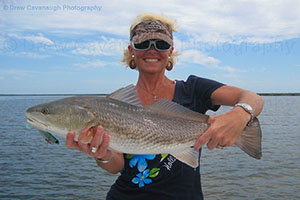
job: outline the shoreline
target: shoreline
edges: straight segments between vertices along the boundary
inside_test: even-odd
[[[105,96],[108,94],[0,94],[0,96]]]
[[[0,96],[105,96],[108,94],[0,94]],[[263,96],[300,96],[300,93],[257,93],[258,95]]]
[[[300,96],[300,93],[257,93],[261,96]]]

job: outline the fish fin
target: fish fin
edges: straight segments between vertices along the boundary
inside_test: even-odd
[[[237,145],[239,147],[246,153],[252,157],[257,159],[261,159],[262,155],[261,146],[261,142],[262,134],[259,122],[257,118],[255,118],[253,122],[252,122],[250,126],[246,126],[246,127],[241,134],[235,143],[235,145]]]
[[[175,158],[184,163],[194,168],[197,168],[199,164],[199,151],[194,149],[195,148],[190,148],[185,151],[179,154],[173,155]]]
[[[142,106],[141,101],[139,95],[135,86],[131,84],[123,88],[121,88],[114,92],[106,96],[108,98],[113,99],[127,103],[137,106]]]
[[[160,114],[163,114],[183,119],[191,120],[199,122],[206,123],[208,118],[208,116],[191,110],[181,105],[167,99],[161,99],[151,104],[146,106],[145,108],[156,112]]]

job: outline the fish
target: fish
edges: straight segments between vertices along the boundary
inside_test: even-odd
[[[26,110],[27,122],[34,127],[41,131],[49,133],[62,137],[66,137],[67,133],[71,130],[75,132],[75,140],[78,140],[78,136],[81,130],[85,128],[89,128],[90,132],[82,141],[89,143],[95,133],[94,127],[101,125],[104,130],[108,132],[110,137],[109,148],[114,151],[129,154],[170,154],[180,161],[194,168],[198,167],[199,163],[199,151],[193,148],[193,146],[199,136],[203,134],[210,126],[207,122],[209,116],[191,110],[170,100],[165,99],[161,99],[147,106],[142,106],[138,93],[134,85],[130,85],[114,92],[106,96],[74,96],[34,106]],[[256,159],[261,159],[262,155],[261,146],[262,133],[259,121],[256,117],[251,124],[245,128],[235,143],[239,147],[247,154]]]

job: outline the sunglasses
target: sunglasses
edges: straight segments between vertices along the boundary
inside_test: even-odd
[[[167,51],[171,49],[172,45],[171,45],[166,42],[162,40],[147,40],[141,43],[136,44],[132,42],[132,45],[135,50],[139,50],[144,51],[150,49],[150,48],[153,43],[154,48],[159,51]]]

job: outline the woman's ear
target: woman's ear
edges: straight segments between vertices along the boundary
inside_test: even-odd
[[[171,49],[170,48],[169,56],[171,57],[174,50],[174,49],[173,45]]]
[[[128,49],[131,55],[134,55],[134,49],[133,48],[129,43],[128,48]]]

